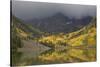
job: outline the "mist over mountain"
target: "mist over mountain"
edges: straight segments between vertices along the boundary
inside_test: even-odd
[[[76,18],[80,18],[84,16],[96,16],[96,6],[94,5],[78,5],[72,4],[74,5],[70,4],[64,4],[50,3],[37,2],[25,1],[17,1],[13,0],[12,3],[12,14],[19,18],[23,20],[27,20],[36,18],[40,19],[38,18],[45,18],[50,16],[54,16],[53,15],[59,12],[70,18],[74,18],[72,17]]]
[[[79,29],[80,29],[86,25],[90,23],[91,19],[96,16],[96,6],[94,5],[79,5],[65,4],[49,3],[38,2],[22,1],[17,1],[13,0],[12,3],[12,14],[17,17],[21,19],[22,21],[23,19],[23,23],[30,25],[31,25],[37,29],[38,29],[44,32],[57,33],[63,32],[66,33],[75,31]]]

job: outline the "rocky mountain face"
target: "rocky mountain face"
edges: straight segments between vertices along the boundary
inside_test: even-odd
[[[46,18],[38,19],[33,19],[25,21],[26,24],[30,24],[34,27],[40,29],[42,31],[52,33],[58,33],[62,32],[66,33],[75,31],[82,28],[83,27],[88,24],[89,24],[90,20],[91,22],[92,17],[90,16],[86,16],[79,19],[73,18],[72,19],[68,17],[61,13],[57,13],[52,16]]]

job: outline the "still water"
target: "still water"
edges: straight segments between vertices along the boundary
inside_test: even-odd
[[[80,62],[89,62],[96,61],[96,48],[94,47],[90,48],[86,48],[82,49],[82,47],[80,50],[80,47],[76,48],[75,48],[71,47],[73,48],[61,49],[50,49],[46,51],[42,52],[38,52],[37,50],[37,53],[32,52],[30,53],[25,54],[23,52],[21,58],[19,61],[20,62],[19,65],[33,65],[48,64],[52,64],[65,63]]]

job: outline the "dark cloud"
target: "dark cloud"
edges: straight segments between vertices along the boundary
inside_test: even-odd
[[[50,16],[58,12],[60,12],[64,14],[69,17],[76,17],[76,18],[88,15],[93,16],[97,15],[96,14],[96,6],[94,5],[78,5],[64,4],[50,3],[36,2],[22,1],[13,1],[12,4],[12,13],[16,16],[20,18],[25,20],[35,18],[42,18]]]

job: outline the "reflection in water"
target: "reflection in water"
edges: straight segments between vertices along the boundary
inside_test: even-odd
[[[48,61],[50,61],[48,63],[56,62],[54,63],[58,62],[57,63],[72,62],[77,62],[90,61],[95,61],[95,53],[96,53],[94,48],[90,49],[78,49],[72,48],[70,49],[69,49],[61,51],[57,52],[59,51],[55,51],[50,54],[47,53],[47,54],[40,56],[41,60],[43,60],[43,62]]]
[[[54,63],[52,64],[59,63],[64,63],[79,62],[83,62],[88,61],[86,62],[91,61],[95,61],[96,59],[96,49],[94,48],[90,48],[86,49],[88,48],[84,49],[70,48],[66,49],[60,50],[58,48],[57,50],[55,49],[56,50],[52,49],[51,49],[47,51],[43,52],[36,56],[34,56],[30,58],[29,57],[25,58],[21,61],[21,65],[30,65],[45,64],[50,64]],[[22,57],[23,59],[23,56]]]

